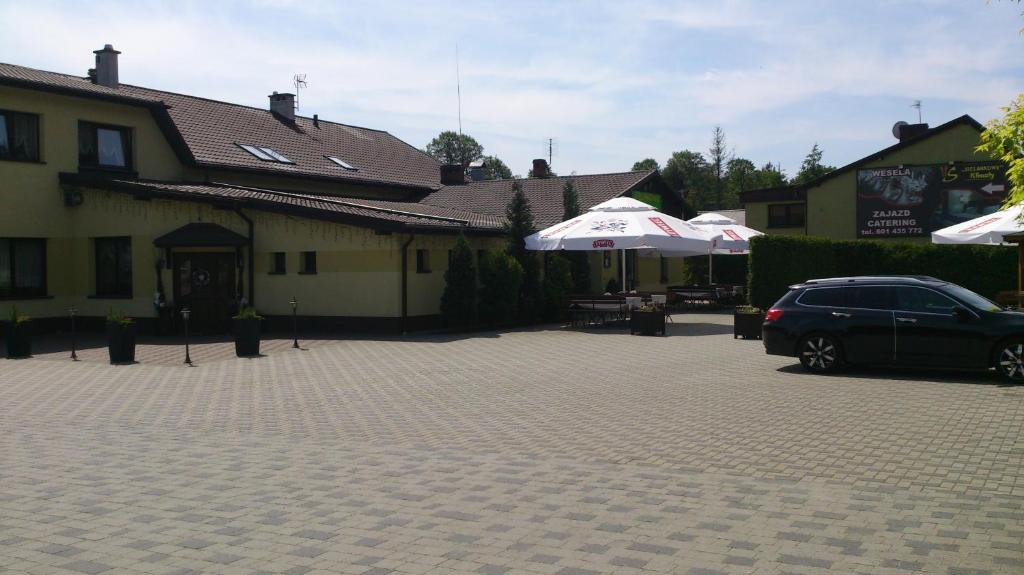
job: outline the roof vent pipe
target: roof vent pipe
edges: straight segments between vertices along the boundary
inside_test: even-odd
[[[94,51],[96,64],[95,65],[94,74],[90,74],[92,81],[96,84],[111,88],[118,88],[119,84],[118,73],[118,56],[121,52],[114,50],[111,44],[106,44],[103,49]]]
[[[269,96],[271,112],[289,121],[295,121],[295,95],[290,93],[280,93],[275,92]]]

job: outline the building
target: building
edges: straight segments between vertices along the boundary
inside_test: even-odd
[[[273,93],[265,110],[120,83],[117,51],[109,46],[95,52],[96,68],[83,77],[0,63],[0,300],[59,330],[72,306],[87,325],[97,325],[110,309],[138,318],[144,329],[169,328],[181,307],[190,307],[195,328],[205,331],[224,329],[232,312],[245,303],[253,303],[274,327],[290,316],[294,297],[303,329],[397,331],[436,325],[449,251],[460,233],[478,250],[503,248],[504,207],[512,192],[510,181],[466,181],[461,166],[446,166],[386,132],[295,115],[294,95]],[[573,176],[583,209],[621,194],[639,197],[673,215],[681,215],[682,202],[653,171]],[[539,178],[521,181],[541,228],[561,220],[563,178]],[[628,258],[633,286],[651,289],[681,280],[682,265],[670,266],[656,258]],[[618,275],[618,254],[592,254],[594,289],[601,292],[607,279]]]
[[[740,196],[746,211],[746,225],[767,233],[806,235],[842,239],[893,239],[927,241],[932,231],[998,210],[1006,194],[1005,167],[975,151],[984,127],[967,114],[933,128],[925,124],[897,123],[893,130],[897,143],[801,185],[747,191]]]

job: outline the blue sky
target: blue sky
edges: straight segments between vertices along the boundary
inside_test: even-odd
[[[121,82],[264,107],[271,91],[291,91],[291,75],[305,72],[309,87],[301,93],[301,114],[386,130],[420,148],[442,129],[457,129],[455,66],[456,43],[460,54],[463,129],[522,175],[545,150],[545,138],[557,138],[553,168],[560,174],[627,171],[635,160],[651,156],[662,163],[677,149],[707,150],[713,126],[722,125],[734,154],[756,161],[780,163],[791,176],[815,141],[823,148],[825,162],[840,166],[895,142],[889,131],[894,121],[917,119],[911,101],[922,99],[924,121],[935,125],[966,113],[985,123],[1024,88],[1024,8],[1015,2],[974,0],[861,1],[587,2],[349,2],[273,0],[206,2],[60,2],[0,0],[0,21],[21,23],[0,34],[0,61],[78,75],[92,65],[92,51],[109,42],[121,51]]]

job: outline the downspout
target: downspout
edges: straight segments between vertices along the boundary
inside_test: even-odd
[[[408,248],[415,239],[415,234],[410,234],[408,239],[402,244],[401,249],[401,308],[400,329],[402,334],[406,333],[408,310],[408,303],[407,299],[408,293]]]
[[[247,247],[248,249],[248,270],[249,306],[255,306],[254,265],[254,225],[253,220],[246,216],[238,206],[233,210],[242,220],[246,222],[248,229]]]

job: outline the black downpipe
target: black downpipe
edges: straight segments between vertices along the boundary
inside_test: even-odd
[[[408,312],[407,300],[408,290],[407,279],[408,281],[408,248],[415,238],[415,234],[410,234],[409,238],[401,245],[401,310],[400,327],[402,335],[406,333]]]
[[[248,250],[248,271],[249,305],[255,308],[255,290],[254,279],[255,275],[254,268],[254,222],[242,212],[241,209],[236,207],[234,211],[237,215],[247,223],[248,231],[248,240],[247,244]]]

